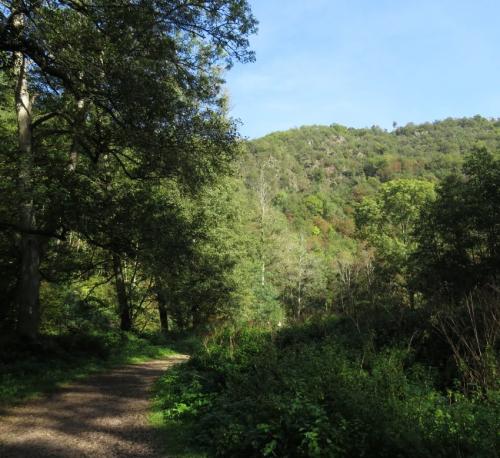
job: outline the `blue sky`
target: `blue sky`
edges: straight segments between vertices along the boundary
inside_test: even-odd
[[[488,117],[500,117],[500,0],[249,0],[255,15],[260,22],[258,35],[250,41],[258,57],[254,64],[235,65],[226,76],[232,116],[241,119],[240,131],[245,137],[255,138],[270,132],[304,125],[337,123],[353,127],[380,126],[391,130],[393,121],[399,125],[479,114]]]

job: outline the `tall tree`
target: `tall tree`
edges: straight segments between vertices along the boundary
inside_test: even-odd
[[[482,146],[467,158],[461,175],[451,175],[438,186],[436,201],[426,207],[418,226],[418,246],[414,258],[419,286],[426,295],[439,297],[443,295],[456,300],[478,287],[490,285],[496,289],[499,282],[500,262],[500,212],[498,202],[500,202],[500,160],[496,158]]]
[[[208,181],[225,168],[233,155],[237,136],[233,124],[224,115],[224,101],[221,95],[221,65],[230,66],[233,60],[248,61],[254,57],[248,49],[248,35],[255,31],[255,21],[245,0],[165,0],[109,2],[104,0],[58,1],[4,0],[0,9],[0,50],[7,58],[3,60],[13,76],[19,139],[17,170],[19,219],[2,222],[20,233],[21,262],[17,302],[19,333],[32,338],[37,335],[39,308],[40,264],[46,242],[51,237],[63,238],[69,230],[85,231],[90,217],[73,205],[75,193],[96,192],[93,180],[97,173],[112,179],[111,171],[118,167],[130,178],[177,176],[187,185]]]
[[[409,260],[411,255],[416,248],[416,241],[413,233],[421,212],[429,202],[434,199],[434,185],[430,182],[412,179],[399,179],[385,183],[374,197],[365,198],[356,210],[356,224],[360,233],[376,250],[376,257],[381,274],[386,283],[397,289],[402,287],[406,294],[406,298],[411,306],[414,301],[414,292],[410,283]]]

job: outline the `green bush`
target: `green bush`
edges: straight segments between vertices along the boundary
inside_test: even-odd
[[[500,406],[498,393],[490,393],[487,398],[467,398],[455,392],[441,392],[436,389],[432,370],[415,363],[407,351],[393,347],[375,352],[368,346],[348,347],[345,339],[335,333],[343,328],[329,321],[288,329],[274,336],[256,330],[242,331],[235,335],[220,334],[198,352],[187,365],[169,373],[162,379],[158,395],[162,399],[165,418],[188,422],[198,442],[216,456],[337,457],[458,457],[498,457]]]

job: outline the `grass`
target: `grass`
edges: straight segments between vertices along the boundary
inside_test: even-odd
[[[191,435],[191,431],[185,422],[179,422],[165,419],[157,402],[155,402],[152,413],[150,415],[150,423],[155,429],[164,453],[168,453],[168,456],[172,458],[206,458],[207,454],[192,445]]]
[[[138,363],[153,359],[158,359],[170,356],[176,353],[170,346],[160,345],[155,345],[147,340],[130,334],[117,337],[102,336],[90,340],[84,339],[75,343],[74,339],[69,345],[66,339],[59,341],[52,338],[44,338],[43,342],[35,348],[7,349],[2,347],[0,355],[0,408],[11,406],[53,391],[66,384],[86,377],[91,374],[125,364]]]
[[[192,430],[186,420],[178,421],[168,418],[164,414],[164,404],[163,393],[165,381],[163,376],[155,384],[153,388],[153,403],[151,413],[149,419],[151,424],[155,429],[164,453],[173,458],[206,458],[208,455],[193,444]],[[192,354],[200,347],[200,339],[192,335],[180,335],[169,345],[180,353],[187,354]]]

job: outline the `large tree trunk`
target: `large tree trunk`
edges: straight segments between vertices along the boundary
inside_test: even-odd
[[[39,271],[40,261],[40,242],[37,236],[27,234],[23,234],[21,242],[21,271],[17,301],[18,309],[18,332],[22,337],[34,340],[37,338],[40,318],[39,293],[40,285],[40,275]]]
[[[206,320],[205,320],[203,315],[197,306],[192,311],[192,326],[195,331],[197,331],[201,329],[204,324],[206,324]]]
[[[157,294],[158,309],[159,313],[161,332],[165,334],[169,333],[168,314],[167,303],[165,295],[162,291],[158,291]]]
[[[18,126],[19,155],[18,160],[19,167],[18,186],[20,201],[20,223],[22,231],[20,244],[21,256],[21,266],[17,297],[18,317],[17,328],[19,335],[32,339],[36,339],[38,332],[40,315],[39,304],[40,274],[40,236],[34,235],[35,223],[35,213],[33,197],[33,155],[32,132],[32,101],[29,93],[27,75],[27,59],[22,53],[16,52],[14,58],[14,69],[17,79],[15,92],[16,110]],[[16,27],[20,29],[24,26],[24,17],[20,15],[14,19]]]
[[[120,328],[123,331],[130,331],[132,327],[132,319],[130,306],[127,293],[121,260],[118,255],[114,254],[113,257],[113,264],[118,304],[119,308]]]

